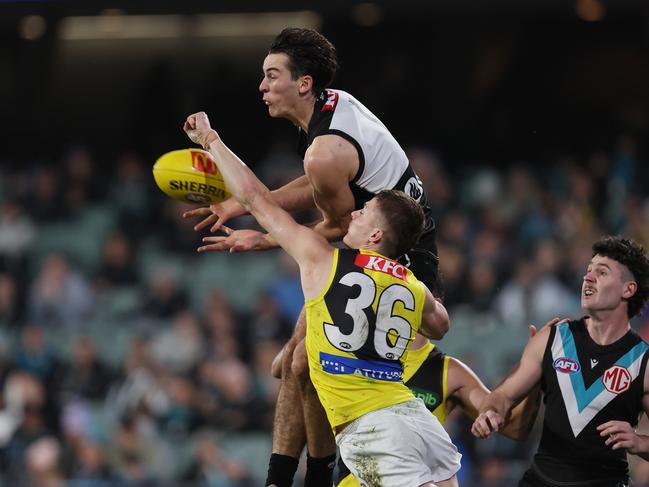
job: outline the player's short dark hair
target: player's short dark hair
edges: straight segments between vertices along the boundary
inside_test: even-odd
[[[284,53],[290,58],[288,67],[294,81],[300,76],[309,75],[313,78],[312,92],[317,95],[332,83],[338,68],[338,63],[336,50],[332,43],[321,34],[313,29],[295,28],[286,28],[276,37],[269,49],[269,54]]]
[[[387,228],[384,229],[383,251],[387,257],[396,258],[402,255],[414,246],[423,232],[425,219],[423,210],[420,204],[410,196],[401,191],[395,190],[383,190],[375,196],[380,211],[387,224]]]
[[[628,317],[631,318],[641,312],[649,296],[649,259],[643,247],[632,240],[619,236],[605,236],[593,244],[592,248],[593,252],[593,256],[598,255],[610,258],[625,266],[633,276],[634,281],[637,283],[637,289],[634,295],[628,301]]]

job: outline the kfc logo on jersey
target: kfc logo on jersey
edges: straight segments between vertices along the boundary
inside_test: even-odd
[[[200,152],[191,151],[192,159],[192,166],[194,170],[204,173],[211,174],[217,174],[217,167],[215,161],[205,154]]]
[[[554,360],[553,364],[553,368],[559,372],[564,373],[575,373],[579,371],[580,367],[579,363],[571,359],[565,357],[561,357]]]
[[[323,106],[321,110],[322,112],[335,110],[335,108],[338,102],[339,97],[338,93],[332,91],[326,90],[327,100]]]
[[[413,176],[407,181],[404,187],[404,192],[410,196],[414,199],[419,202],[423,194],[423,184],[418,176]]]
[[[630,372],[625,368],[619,365],[614,365],[605,371],[602,378],[604,385],[609,392],[616,394],[622,393],[629,389],[632,381]]]
[[[355,265],[363,268],[388,274],[407,282],[406,276],[407,276],[406,268],[402,265],[394,261],[379,256],[363,254],[358,254],[355,259]]]

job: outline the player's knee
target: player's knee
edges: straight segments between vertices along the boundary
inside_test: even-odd
[[[298,378],[301,383],[305,383],[309,377],[308,361],[306,352],[305,341],[303,340],[295,347],[291,364],[291,370],[294,375]]]
[[[301,381],[299,382],[304,382],[308,379],[309,375],[308,363],[306,359],[299,358],[294,356],[291,366],[291,370],[294,375]]]
[[[284,354],[284,349],[283,347],[273,360],[271,366],[271,372],[272,376],[276,378],[281,379],[282,375],[282,365]]]

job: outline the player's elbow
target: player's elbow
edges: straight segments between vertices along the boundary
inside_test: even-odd
[[[447,315],[446,316],[438,318],[438,322],[436,325],[435,329],[439,336],[438,340],[439,339],[443,338],[450,329],[450,321]]]

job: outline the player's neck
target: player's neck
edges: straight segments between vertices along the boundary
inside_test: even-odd
[[[591,338],[599,345],[608,345],[617,341],[629,331],[630,327],[629,321],[625,309],[621,307],[611,311],[597,312],[593,312],[586,320],[587,329]]]
[[[388,259],[392,260],[396,260],[387,256],[387,255],[380,245],[380,243],[378,244],[371,242],[367,242],[362,246],[358,249],[370,251],[381,255]]]
[[[306,134],[308,132],[309,125],[314,113],[315,104],[316,98],[312,95],[299,100],[292,111],[291,115],[287,118],[296,126],[302,129]]]

